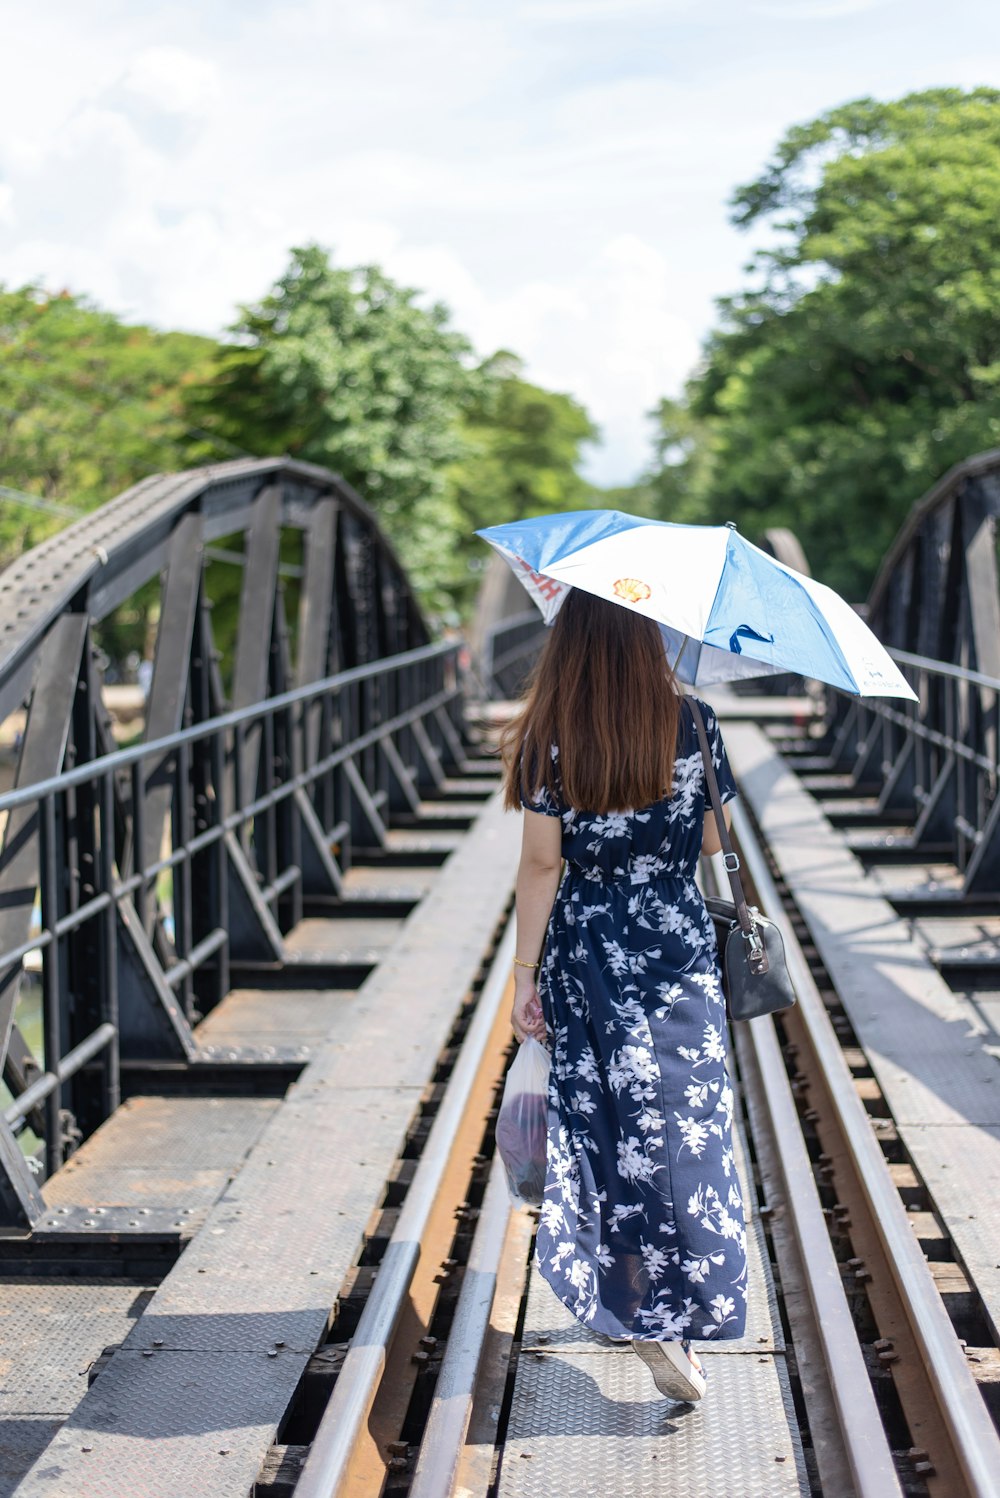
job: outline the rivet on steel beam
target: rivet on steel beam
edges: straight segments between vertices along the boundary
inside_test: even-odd
[[[270,1358],[277,1358],[278,1354],[276,1349],[269,1349],[267,1352],[267,1356]]]

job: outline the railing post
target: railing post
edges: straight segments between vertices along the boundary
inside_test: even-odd
[[[61,861],[58,856],[55,792],[51,792],[42,799],[39,821],[40,909],[41,932],[50,934],[51,938],[43,953],[42,970],[42,1007],[45,1069],[55,1074],[62,1054],[61,957],[61,944],[56,932],[59,915],[59,871]],[[62,1165],[61,1087],[56,1087],[45,1100],[46,1135],[45,1142],[46,1175],[51,1177]]]
[[[103,949],[101,995],[101,1020],[114,1026],[117,1035],[107,1048],[103,1064],[103,1109],[105,1117],[109,1117],[120,1103],[120,1048],[118,1036],[119,1014],[117,939],[118,908],[116,899],[115,860],[115,803],[113,774],[105,770],[100,780],[99,840],[100,870],[99,889],[109,897],[103,918]]]

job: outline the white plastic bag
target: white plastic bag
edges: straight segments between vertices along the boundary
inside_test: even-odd
[[[510,1196],[515,1205],[540,1206],[545,1186],[548,1091],[550,1055],[546,1047],[531,1036],[521,1043],[506,1076],[503,1095],[495,1132],[497,1147],[505,1168]]]

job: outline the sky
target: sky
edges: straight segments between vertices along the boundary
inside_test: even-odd
[[[1000,85],[1000,7],[992,0],[763,0],[279,0],[183,0],[0,2],[0,283],[71,289],[131,320],[217,335],[283,271],[292,244],[319,241],[341,265],[379,262],[392,276],[451,307],[454,323],[484,356],[503,346],[523,356],[527,377],[581,399],[603,434],[587,455],[587,475],[601,484],[630,483],[650,461],[651,409],[662,395],[678,395],[716,315],[715,299],[739,289],[753,242],[729,223],[727,204],[735,187],[756,177],[787,129],[853,97],[891,98],[931,86]]]

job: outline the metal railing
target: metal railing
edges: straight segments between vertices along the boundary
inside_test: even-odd
[[[449,643],[419,648],[333,675],[147,743],[123,749],[0,796],[0,813],[9,828],[1,862],[16,858],[30,839],[38,840],[38,925],[27,940],[0,953],[0,980],[32,953],[40,954],[44,1067],[4,1111],[8,1131],[32,1121],[44,1137],[44,1174],[58,1170],[65,1156],[64,1099],[66,1084],[97,1062],[89,1124],[108,1116],[119,1103],[121,1059],[197,1058],[192,1025],[227,994],[234,961],[281,962],[281,935],[300,919],[308,895],[336,897],[355,849],[385,847],[388,817],[396,808],[415,812],[422,788],[442,784],[446,765],[462,759],[457,645]],[[22,1175],[5,1146],[0,1193],[8,1219],[33,1220],[42,1204],[27,1166]],[[151,818],[159,820],[154,844],[148,839]],[[152,845],[160,852],[150,862],[141,852]]]
[[[855,698],[830,691],[828,699],[827,737],[830,769],[848,771],[859,789],[878,790],[878,814],[894,813],[913,826],[907,845],[916,853],[936,853],[950,858],[964,875],[966,896],[1000,892],[1000,680],[975,670],[892,648],[890,652],[918,696],[916,703],[893,699]]]
[[[503,620],[486,631],[483,639],[479,667],[479,672],[483,685],[491,698],[504,700],[513,699],[523,691],[532,667],[540,651],[546,635],[546,627],[537,609],[533,608]]]

